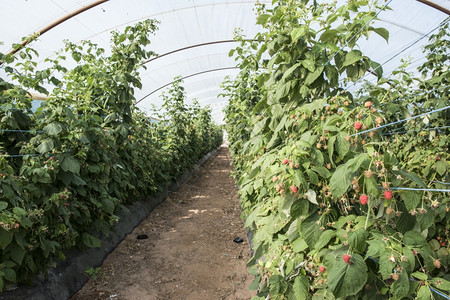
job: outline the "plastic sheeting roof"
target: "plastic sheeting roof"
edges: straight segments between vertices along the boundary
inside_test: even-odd
[[[212,104],[214,118],[221,123],[223,116],[222,110],[228,101],[217,96],[221,92],[220,85],[226,75],[233,77],[237,72],[234,59],[228,57],[229,50],[237,46],[232,41],[234,28],[241,28],[246,38],[251,38],[263,28],[256,25],[254,6],[257,0],[111,0],[94,7],[58,25],[44,34],[32,45],[40,54],[39,60],[42,62],[63,47],[63,40],[68,39],[73,42],[88,39],[106,49],[109,48],[109,31],[120,30],[129,25],[148,18],[153,18],[160,21],[159,29],[152,39],[151,49],[160,55],[182,48],[206,43],[210,44],[176,52],[149,62],[146,70],[141,72],[143,89],[135,92],[137,100],[144,99],[138,103],[139,108],[148,109],[152,103],[158,106],[161,102],[159,96],[164,89],[154,92],[163,86],[173,81],[175,76],[186,76],[202,73],[185,79],[184,84],[189,99],[197,98],[201,105]],[[389,5],[394,10],[381,12],[374,26],[387,28],[390,32],[389,44],[374,33],[369,40],[360,39],[359,43],[361,50],[375,61],[382,63],[386,75],[400,64],[400,58],[412,57],[412,68],[424,62],[424,55],[421,51],[422,46],[427,43],[429,35],[447,18],[447,14],[415,0],[393,0]],[[5,42],[0,47],[0,51],[4,53],[10,50],[11,44],[20,42],[21,38],[41,29],[58,19],[84,6],[91,4],[94,0],[4,0],[0,12],[0,41]],[[450,0],[433,0],[433,2],[450,11]],[[260,0],[259,2],[270,4],[271,0]]]

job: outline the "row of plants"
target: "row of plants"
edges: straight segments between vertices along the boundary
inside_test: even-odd
[[[126,28],[124,32],[113,32],[111,42],[111,55],[106,55],[105,50],[88,41],[78,44],[67,42],[66,47],[53,58],[46,60],[47,68],[38,70],[36,60],[38,54],[31,48],[21,49],[17,56],[0,54],[0,59],[6,78],[0,80],[0,247],[1,251],[0,270],[0,291],[9,284],[27,281],[65,257],[65,250],[75,247],[101,247],[98,233],[107,235],[111,226],[120,219],[116,216],[129,204],[162,190],[181,173],[190,168],[204,155],[222,143],[222,129],[212,122],[210,108],[186,104],[186,96],[179,80],[163,97],[165,113],[159,122],[154,122],[135,106],[134,89],[143,87],[138,76],[142,63],[155,53],[147,50],[150,43],[149,37],[157,28],[156,21],[148,20]],[[48,99],[34,112],[31,108],[30,89],[47,95]],[[75,68],[67,68],[71,61]]]
[[[257,291],[257,299],[447,299],[450,291],[449,258],[449,169],[448,132],[449,59],[448,19],[425,47],[426,62],[418,69],[420,76],[408,73],[403,65],[388,78],[384,78],[381,65],[363,54],[356,43],[361,38],[376,34],[388,41],[389,33],[386,29],[373,27],[371,23],[378,11],[389,8],[379,1],[349,1],[340,6],[335,2],[277,0],[270,9],[260,4],[257,10],[257,21],[265,30],[249,42],[241,37],[241,45],[229,54],[235,56],[241,71],[236,80],[224,82],[224,91],[230,102],[226,110],[227,132],[246,225],[254,234],[254,255],[248,263],[249,271],[256,277],[251,287]],[[361,83],[368,71],[378,77],[375,83],[365,82],[360,90],[352,93],[343,87]]]

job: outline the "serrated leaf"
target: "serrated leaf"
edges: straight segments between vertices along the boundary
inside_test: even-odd
[[[59,134],[63,129],[63,128],[60,124],[56,122],[52,122],[44,127],[44,130],[50,135],[55,136]]]
[[[441,278],[438,278],[436,277],[431,280],[433,285],[434,286],[439,289],[442,290],[449,292],[450,290],[450,282],[445,279]]]
[[[415,191],[402,191],[400,194],[401,198],[402,198],[406,208],[408,212],[415,209],[419,204],[421,201],[421,195],[419,192]]]
[[[74,158],[70,156],[66,156],[63,160],[61,164],[61,169],[65,172],[70,172],[75,174],[79,174],[80,170],[80,165],[78,161]]]
[[[15,245],[11,251],[10,253],[11,259],[17,263],[17,264],[21,265],[25,254],[26,252],[26,250],[25,250],[20,247],[21,246]]]
[[[257,24],[262,25],[266,24],[270,17],[270,15],[268,14],[260,14],[262,15],[258,16],[257,20]]]
[[[310,72],[307,76],[304,83],[308,86],[312,84],[322,73],[324,69],[324,67],[322,66],[315,69],[314,72]]]
[[[342,67],[349,66],[354,64],[360,60],[361,60],[362,56],[362,55],[361,51],[357,50],[352,50],[346,54],[344,60]]]
[[[412,277],[413,275],[413,277],[422,281],[423,281],[427,280],[428,276],[424,273],[420,272],[415,272],[411,274]]]
[[[41,142],[41,144],[37,147],[37,151],[41,154],[52,151],[54,148],[54,144],[52,140],[50,139],[46,139]]]
[[[333,230],[327,230],[321,233],[319,240],[316,243],[314,247],[315,250],[319,250],[326,246],[330,241],[330,240],[336,236],[336,232]]]
[[[381,254],[385,247],[386,246],[384,242],[380,240],[370,240],[366,242],[370,245],[369,246],[366,255],[366,257],[378,258]]]
[[[410,283],[408,274],[405,272],[401,272],[398,280],[394,281],[391,288],[393,291],[393,295],[395,299],[404,299],[404,297],[408,295],[409,291],[409,285]]]
[[[300,275],[295,278],[293,286],[293,290],[294,294],[296,300],[301,300],[308,299],[309,295],[309,285],[310,287],[309,281],[307,277],[303,275]]]
[[[350,185],[350,172],[349,174],[347,167],[344,165],[340,165],[333,174],[330,180],[330,186],[331,192],[334,197],[338,198],[347,191],[347,190]]]
[[[336,150],[338,153],[340,158],[344,158],[344,156],[348,153],[350,149],[350,145],[348,141],[346,139],[347,134],[344,132],[340,132],[336,137],[337,141],[335,145],[336,145]]]
[[[353,254],[351,258],[351,264],[345,263],[343,259],[337,259],[330,271],[328,275],[328,285],[334,295],[338,298],[345,298],[357,294],[363,288],[366,283],[368,275],[367,274],[367,267],[362,257],[358,254]]]
[[[302,26],[302,27],[295,28],[292,30],[290,35],[291,35],[292,42],[295,42],[306,33],[306,27]]]
[[[350,246],[354,249],[355,249],[359,252],[363,252],[365,250],[366,246],[366,241],[369,235],[368,231],[362,228],[358,228],[358,229],[349,233],[348,241]]]
[[[8,207],[8,203],[4,201],[0,201],[0,210],[3,210],[7,208]]]

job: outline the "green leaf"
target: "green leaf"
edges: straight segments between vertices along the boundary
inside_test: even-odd
[[[294,294],[296,300],[301,300],[308,299],[309,297],[309,288],[310,284],[308,279],[305,275],[300,275],[295,278],[293,286],[293,290]]]
[[[448,162],[442,161],[437,161],[435,164],[437,173],[442,176],[447,172],[448,164]]]
[[[286,291],[287,287],[287,284],[283,277],[279,275],[272,275],[269,279],[269,283],[270,295],[274,297],[282,294]]]
[[[327,30],[321,35],[319,40],[323,42],[327,42],[336,38],[339,31],[335,29],[329,29],[331,30]]]
[[[310,72],[307,76],[305,80],[305,85],[309,86],[310,85],[321,75],[324,69],[324,67],[322,66],[320,67],[318,67],[314,72]]]
[[[7,208],[8,207],[8,203],[4,201],[0,201],[0,210],[3,210]]]
[[[97,238],[85,232],[85,233],[82,234],[82,240],[85,245],[90,248],[94,248],[101,247],[101,241]]]
[[[75,174],[79,174],[80,170],[80,165],[78,161],[74,158],[70,156],[66,156],[63,160],[61,165],[61,169],[66,172],[70,172]]]
[[[368,257],[377,258],[380,256],[386,245],[385,244],[383,241],[376,239],[378,240],[370,240],[366,242],[370,245],[369,246],[366,254],[366,258]]]
[[[257,20],[257,24],[262,25],[266,24],[270,17],[270,15],[268,14],[260,14],[262,15],[258,16]]]
[[[21,265],[25,254],[26,252],[26,250],[25,250],[20,247],[21,246],[15,245],[11,251],[10,253],[11,259],[17,263],[17,264]]]
[[[373,175],[372,177],[368,178],[364,177],[364,184],[366,188],[367,194],[371,196],[373,198],[377,198],[380,193],[380,189],[379,191],[377,184],[377,181]]]
[[[336,232],[333,230],[327,230],[321,233],[319,240],[316,243],[314,248],[315,250],[319,250],[326,246],[330,241],[330,240],[336,236]]]
[[[381,254],[379,258],[379,271],[382,276],[383,279],[385,280],[389,278],[395,265],[389,258],[392,256],[392,252],[388,249],[384,249]]]
[[[450,290],[450,282],[445,279],[441,278],[438,278],[436,277],[431,280],[432,281],[432,285],[441,290],[443,290],[449,292]]]
[[[337,136],[336,150],[338,153],[340,158],[344,158],[344,156],[348,153],[350,149],[350,145],[348,141],[346,139],[347,134],[344,132],[340,132]]]
[[[11,242],[13,238],[13,233],[8,231],[7,231],[1,227],[0,228],[0,247],[3,249],[5,249]]]
[[[300,230],[302,238],[305,240],[311,250],[313,248],[319,239],[322,233],[320,230],[320,225],[316,224],[319,219],[319,215],[317,213],[313,213],[300,224]]]
[[[389,31],[387,29],[383,28],[371,28],[371,30],[375,32],[388,42],[389,38]]]
[[[344,165],[340,165],[333,174],[330,180],[330,187],[332,195],[336,198],[338,198],[347,191],[347,190],[350,185],[350,172],[349,174],[347,167]]]
[[[108,213],[113,214],[115,209],[115,204],[109,199],[106,198],[102,200],[102,206]]]
[[[362,55],[361,51],[357,50],[352,50],[346,54],[344,60],[342,67],[343,67],[355,64],[357,62],[362,59]]]
[[[422,281],[426,281],[428,277],[425,273],[419,272],[415,272],[411,274],[412,277],[413,275],[413,277],[418,279]]]
[[[429,300],[433,299],[432,296],[430,289],[427,285],[424,285],[420,287],[417,294],[417,300]]]
[[[54,144],[52,140],[50,139],[46,139],[41,142],[41,144],[37,147],[37,151],[42,154],[48,152],[52,151],[54,148]]]
[[[304,26],[296,28],[295,28],[292,30],[290,35],[291,35],[292,42],[296,42],[299,38],[305,35],[307,28]]]
[[[328,275],[328,285],[334,295],[338,298],[345,298],[349,296],[357,294],[363,288],[366,283],[368,275],[367,274],[367,267],[362,257],[358,254],[353,254],[351,258],[351,264],[346,264],[342,258],[338,258],[331,269]]]
[[[350,231],[348,241],[351,247],[359,252],[364,252],[366,245],[366,241],[369,235],[368,231],[362,228],[359,228],[354,231]]]
[[[60,124],[56,122],[52,122],[44,127],[44,130],[50,135],[55,136],[59,134],[63,129],[63,128]]]
[[[415,209],[419,204],[421,201],[421,195],[419,192],[415,191],[402,191],[400,194],[401,198],[402,198],[406,208],[408,212]]]
[[[14,207],[13,209],[13,213],[14,213],[16,217],[22,217],[28,214],[27,213],[24,209],[23,209],[19,207]]]
[[[11,282],[16,282],[16,273],[13,269],[9,268],[4,268],[2,271],[5,273],[4,278]]]
[[[402,272],[399,277],[399,279],[392,284],[391,290],[393,290],[393,295],[395,299],[403,299],[408,295],[409,291],[409,277],[407,273],[408,272]]]

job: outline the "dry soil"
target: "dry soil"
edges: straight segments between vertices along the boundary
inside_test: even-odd
[[[247,273],[245,265],[250,257],[250,250],[240,215],[241,211],[236,185],[230,175],[231,170],[229,153],[227,146],[222,146],[217,153],[207,160],[177,192],[171,193],[167,199],[152,211],[148,218],[135,228],[106,259],[102,265],[80,292],[75,295],[71,300],[92,299],[112,299],[116,300],[129,299],[161,300],[170,299],[225,299],[229,300],[250,299],[253,295],[248,289],[253,277]],[[238,237],[243,238],[244,242],[236,243],[232,240]],[[136,239],[141,235],[147,235],[148,239]]]

